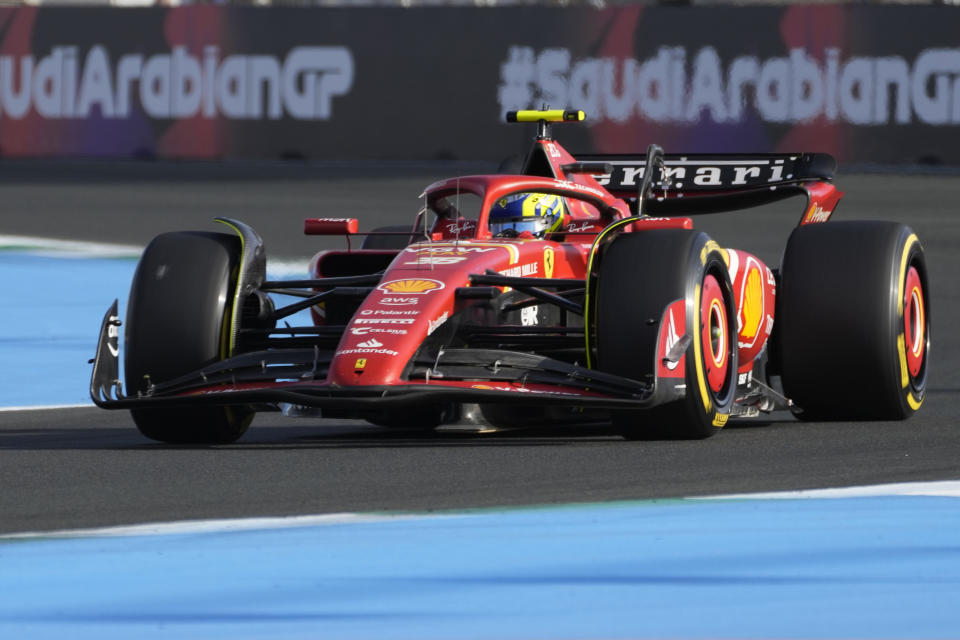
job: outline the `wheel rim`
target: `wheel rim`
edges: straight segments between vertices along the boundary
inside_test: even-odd
[[[714,393],[719,393],[723,387],[728,374],[729,362],[728,338],[727,334],[728,328],[726,308],[721,287],[714,275],[708,274],[704,280],[701,301],[701,322],[703,359],[705,364],[707,381],[710,388]]]
[[[917,378],[921,372],[925,356],[927,338],[926,329],[926,314],[923,289],[920,277],[915,267],[910,266],[907,274],[904,291],[904,331],[907,365],[911,378]]]

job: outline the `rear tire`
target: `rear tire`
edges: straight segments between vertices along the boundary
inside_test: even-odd
[[[781,285],[778,294],[775,331],[784,390],[798,407],[797,416],[805,420],[892,420],[908,418],[922,405],[927,383],[930,324],[929,290],[923,249],[916,235],[905,224],[877,221],[851,221],[809,225],[795,228],[788,241],[781,270]]]
[[[614,425],[627,439],[700,439],[714,435],[726,422],[735,398],[737,367],[736,318],[731,285],[722,250],[702,232],[678,229],[660,229],[619,235],[604,251],[597,278],[595,323],[598,369],[637,380],[651,380],[656,372],[660,322],[669,304],[679,299],[686,300],[686,326],[678,329],[693,338],[684,355],[686,394],[679,399],[643,411],[616,411],[611,413]]]
[[[125,338],[125,371],[126,387],[131,394],[145,391],[148,384],[165,382],[227,357],[229,324],[240,254],[240,239],[232,235],[191,231],[167,233],[156,237],[144,251],[134,275],[127,312]],[[254,411],[242,406],[205,406],[179,409],[131,409],[134,422],[143,435],[154,440],[171,443],[230,443],[244,434],[252,419]]]

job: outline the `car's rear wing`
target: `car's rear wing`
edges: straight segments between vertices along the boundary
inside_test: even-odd
[[[786,154],[663,154],[667,174],[668,188],[690,195],[748,189],[764,188],[810,181],[831,181],[835,174],[837,164],[832,156],[822,153]],[[624,155],[576,155],[579,161],[605,163],[612,166],[614,172],[594,177],[606,188],[620,197],[636,195],[645,173],[646,157]]]
[[[811,195],[807,187],[817,183],[829,183],[834,177],[837,164],[832,155],[821,153],[793,153],[789,154],[663,154],[665,180],[652,176],[652,198],[644,205],[645,213],[665,215],[680,211],[686,214],[719,212],[764,204],[795,195]],[[647,156],[583,154],[575,157],[584,164],[607,164],[612,172],[592,175],[600,184],[614,195],[630,200],[638,198],[645,175]]]
[[[615,196],[630,202],[636,215],[670,216],[721,212],[762,205],[796,195],[803,195],[808,199],[799,224],[827,221],[842,194],[832,184],[837,165],[834,157],[824,153],[736,154],[665,154],[657,144],[650,145],[645,155],[570,154],[552,139],[550,124],[584,121],[583,111],[531,110],[506,113],[507,122],[536,122],[538,127],[534,144],[523,165],[523,175],[571,179],[580,183],[589,175],[587,186],[599,185]],[[658,169],[645,178],[647,163]]]

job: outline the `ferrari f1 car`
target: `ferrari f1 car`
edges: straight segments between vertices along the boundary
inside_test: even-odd
[[[89,391],[99,407],[130,410],[137,427],[147,438],[174,443],[231,442],[242,436],[257,411],[281,411],[288,415],[365,419],[383,426],[477,431],[549,424],[606,422],[629,439],[710,437],[732,419],[788,408],[803,420],[905,419],[920,408],[927,387],[930,332],[929,290],[924,252],[916,235],[903,224],[874,221],[828,222],[842,194],[832,184],[836,162],[826,154],[666,155],[653,144],[644,156],[572,156],[551,136],[554,123],[583,120],[582,111],[512,111],[507,120],[534,123],[538,133],[519,175],[476,175],[443,180],[427,187],[414,224],[360,234],[356,218],[307,219],[306,234],[347,235],[347,250],[321,251],[312,260],[308,280],[268,281],[264,246],[254,229],[236,220],[220,219],[228,233],[186,231],[161,234],[146,247],[133,278],[124,330],[124,386],[119,376],[120,319],[116,300],[103,320]],[[694,227],[690,216],[758,205],[796,194],[807,203],[776,270],[745,251],[722,246]],[[309,326],[289,326],[283,320],[306,309],[313,320]],[[349,248],[354,235],[366,235],[360,249]],[[279,306],[277,294],[297,301]],[[830,383],[842,371],[843,385]]]

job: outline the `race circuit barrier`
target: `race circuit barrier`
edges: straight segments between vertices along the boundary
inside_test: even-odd
[[[580,152],[631,153],[653,141],[672,152],[787,152],[816,150],[833,154],[843,163],[960,163],[960,13],[948,6],[866,6],[829,6],[552,8],[255,8],[211,6],[129,9],[58,7],[0,8],[0,154],[7,156],[86,156],[196,158],[251,157],[329,159],[443,159],[498,160],[525,147],[529,129],[502,124],[505,111],[530,107],[583,108],[588,126],[563,126],[564,144]]]

